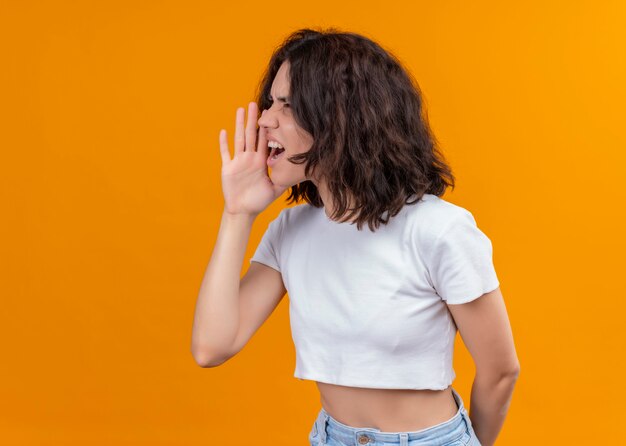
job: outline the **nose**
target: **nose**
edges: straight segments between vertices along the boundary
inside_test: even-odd
[[[277,121],[271,106],[269,109],[265,109],[260,117],[257,122],[260,127],[270,127],[275,128],[277,124]]]

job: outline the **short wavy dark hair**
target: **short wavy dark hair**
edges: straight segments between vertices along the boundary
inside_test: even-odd
[[[313,136],[313,144],[308,152],[286,158],[295,165],[305,163],[305,176],[315,173],[315,178],[324,178],[333,197],[335,212],[329,217],[336,221],[354,220],[359,231],[366,222],[372,232],[397,214],[405,204],[416,204],[426,192],[440,197],[450,185],[454,190],[454,175],[445,160],[429,127],[418,84],[395,56],[367,37],[352,32],[341,32],[334,28],[319,31],[306,28],[291,33],[274,52],[257,90],[257,102],[260,111],[271,107],[269,96],[272,83],[282,63],[289,61],[290,105],[296,123]],[[318,208],[324,205],[313,181],[307,180],[291,187],[287,203],[305,201]],[[350,198],[354,200],[355,208],[348,209]]]

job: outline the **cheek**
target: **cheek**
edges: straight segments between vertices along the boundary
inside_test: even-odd
[[[302,130],[293,140],[294,142],[293,147],[298,153],[307,152],[311,147],[313,143],[313,139],[307,135],[302,135]]]

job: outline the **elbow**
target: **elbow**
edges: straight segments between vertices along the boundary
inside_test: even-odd
[[[216,367],[222,364],[228,360],[231,356],[223,354],[209,351],[205,349],[196,349],[192,348],[192,355],[197,365],[203,368],[209,368]]]
[[[519,360],[516,359],[514,364],[507,368],[505,375],[510,377],[515,380],[517,380],[519,376],[520,372],[520,365]]]
[[[502,381],[517,381],[520,373],[520,367],[519,362],[506,367],[500,367],[496,369],[492,368],[488,369],[477,369],[477,377],[491,381],[499,382]]]
[[[195,361],[198,366],[202,368],[206,368],[215,367],[217,364],[209,359],[205,358],[206,357],[195,355],[193,355]]]
[[[519,376],[520,372],[520,368],[519,364],[518,364],[513,373],[513,376],[515,380],[517,380]]]
[[[516,381],[518,379],[520,371],[520,366],[518,362],[515,363],[503,368],[498,371],[497,375],[500,379]]]
[[[518,363],[502,372],[502,377],[510,379],[516,382],[518,378],[520,373],[520,367],[519,363]]]

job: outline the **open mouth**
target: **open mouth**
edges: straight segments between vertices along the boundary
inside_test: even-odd
[[[276,159],[283,153],[285,149],[281,148],[272,148],[272,149],[269,156],[272,159]]]

